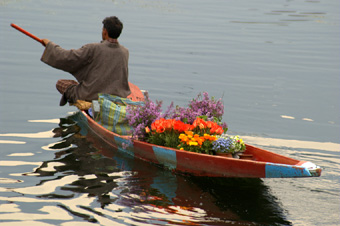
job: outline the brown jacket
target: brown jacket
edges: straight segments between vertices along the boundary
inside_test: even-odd
[[[98,99],[98,93],[106,93],[126,98],[131,93],[128,82],[128,64],[129,54],[128,49],[118,43],[112,43],[108,41],[103,41],[100,43],[94,43],[85,45],[79,49],[66,50],[57,45],[52,42],[48,43],[40,60],[55,68],[63,70],[72,74],[76,78],[79,83],[79,85],[71,87],[67,91],[67,97],[72,104],[78,100],[83,100],[90,101]]]

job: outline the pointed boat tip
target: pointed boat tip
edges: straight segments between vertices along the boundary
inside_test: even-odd
[[[312,177],[319,177],[321,176],[322,168],[311,162],[304,162],[301,166],[306,168],[308,170]]]
[[[312,176],[313,177],[320,177],[321,175],[322,169],[320,167],[316,166],[316,168],[312,169],[308,169],[310,173]]]

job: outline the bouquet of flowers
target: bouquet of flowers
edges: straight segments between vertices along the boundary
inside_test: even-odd
[[[130,125],[134,128],[133,137],[135,139],[142,140],[154,144],[189,151],[201,153],[212,154],[217,151],[217,143],[218,137],[228,130],[227,124],[221,122],[224,111],[224,107],[221,99],[217,100],[209,97],[208,93],[200,94],[188,104],[188,108],[180,107],[173,108],[173,103],[169,106],[164,114],[161,112],[162,102],[156,101],[156,103],[152,102],[146,94],[145,106],[129,106],[127,109],[127,118]]]
[[[203,118],[207,121],[211,121],[221,125],[225,133],[228,129],[227,124],[221,122],[224,111],[224,106],[221,99],[217,100],[213,97],[209,98],[209,94],[205,92],[202,94],[198,94],[196,98],[189,102],[189,104],[187,108],[177,106],[175,109],[172,102],[163,115],[162,110],[162,101],[158,101],[157,100],[155,104],[149,97],[147,93],[145,96],[145,106],[127,106],[127,119],[129,123],[134,129],[133,138],[145,141],[148,134],[146,133],[145,128],[148,127],[150,128],[153,122],[162,118],[167,119],[173,119],[187,123],[191,124],[195,121],[197,117]]]

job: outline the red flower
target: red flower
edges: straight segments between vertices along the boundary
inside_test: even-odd
[[[157,120],[152,123],[151,128],[152,131],[156,131],[158,133],[162,133],[165,131],[170,131],[173,129],[179,132],[183,132],[190,129],[190,125],[188,124],[186,124],[181,121],[173,119],[166,119],[162,118],[158,120]]]
[[[173,129],[181,133],[182,132],[186,131],[190,129],[190,125],[188,124],[183,123],[182,121],[176,120],[175,120],[173,125]]]
[[[161,118],[162,119],[157,120],[151,124],[151,129],[152,131],[156,131],[158,133],[163,133],[165,131],[164,122],[165,119]]]

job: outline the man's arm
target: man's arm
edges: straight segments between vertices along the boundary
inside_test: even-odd
[[[43,39],[43,43],[47,45],[41,59],[41,61],[55,68],[63,70],[70,73],[74,75],[81,70],[90,63],[91,55],[91,50],[90,45],[86,45],[78,49],[65,50],[51,41],[47,39]],[[81,78],[77,78],[77,80],[81,80]]]

